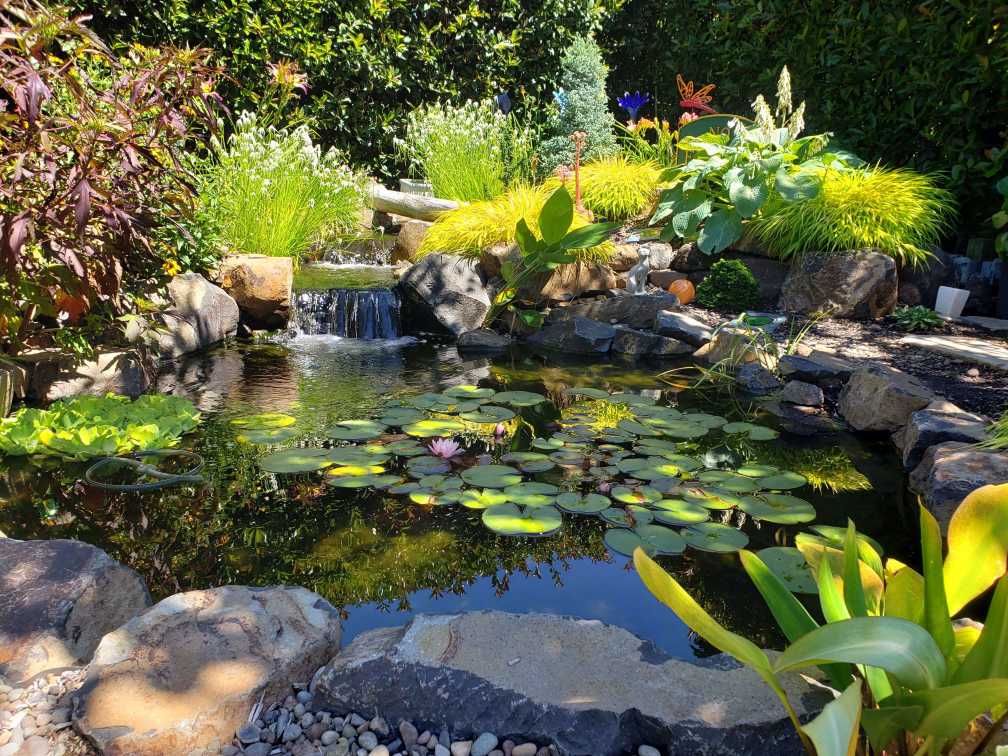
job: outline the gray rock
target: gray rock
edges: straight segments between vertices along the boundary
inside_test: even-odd
[[[424,330],[446,332],[457,335],[480,327],[491,305],[492,296],[477,262],[452,255],[434,254],[426,256],[406,271],[396,284],[402,296],[402,320],[408,332],[415,333]]]
[[[305,690],[301,690],[296,694],[296,698],[297,702],[306,705],[312,702],[312,695],[309,691]]]
[[[535,743],[524,743],[513,748],[510,756],[535,756],[538,749]]]
[[[238,304],[229,294],[197,273],[186,273],[175,276],[167,286],[171,306],[154,317],[158,322],[158,328],[144,334],[144,340],[157,350],[163,360],[172,360],[186,354],[204,349],[224,340],[237,332],[240,314]]]
[[[851,364],[831,354],[818,350],[812,350],[808,355],[791,354],[782,356],[779,361],[779,372],[783,375],[790,378],[816,384],[821,386],[838,385],[849,379],[854,369]]]
[[[74,726],[103,752],[144,755],[187,752],[235,731],[246,721],[251,707],[261,698],[275,700],[289,690],[289,680],[305,680],[339,649],[340,628],[338,612],[325,600],[304,588],[228,586],[172,595],[102,638],[88,669],[87,677],[75,699]],[[284,717],[276,724],[287,724],[281,736],[289,741],[301,736],[300,726]]]
[[[660,310],[656,315],[653,328],[658,334],[682,341],[697,347],[702,346],[711,340],[713,333],[712,329],[705,324],[684,313],[668,310]]]
[[[408,749],[412,747],[416,742],[419,734],[416,727],[410,722],[406,720],[400,722],[398,729],[404,746]]]
[[[373,732],[365,731],[359,735],[357,739],[360,746],[370,751],[376,747],[378,743],[378,738]]]
[[[689,242],[679,247],[673,254],[669,267],[674,270],[690,273],[709,270],[714,260],[711,256],[700,251],[695,242]]]
[[[89,661],[103,636],[142,612],[150,605],[151,600],[143,579],[133,570],[113,560],[102,549],[74,540],[24,541],[0,539],[0,661],[0,675],[13,683],[32,677],[48,669],[80,665]]]
[[[667,357],[688,354],[694,350],[692,346],[676,339],[654,333],[636,330],[623,326],[616,326],[616,335],[612,342],[611,351],[620,354],[642,356],[663,356]]]
[[[269,744],[265,743],[256,743],[245,748],[244,751],[245,756],[268,756],[273,747]]]
[[[818,385],[798,380],[791,380],[786,383],[779,396],[780,401],[792,404],[811,407],[821,406],[824,402],[824,395],[822,390]]]
[[[661,756],[660,752],[655,748],[651,746],[647,745],[641,745],[637,751],[638,756]]]
[[[694,352],[694,358],[711,365],[725,363],[736,366],[748,363],[757,363],[770,370],[775,369],[777,364],[776,348],[771,339],[762,330],[731,326],[724,326],[715,331],[711,340]]]
[[[793,264],[783,284],[778,305],[782,311],[804,313],[826,312],[833,317],[860,319],[879,319],[891,313],[897,303],[897,277],[895,260],[877,250],[869,249],[848,254],[822,255],[808,255]]]
[[[582,317],[571,317],[550,324],[526,339],[528,344],[545,349],[572,354],[604,354],[609,352],[613,341],[617,334],[616,329],[607,324]]]
[[[915,287],[920,298],[919,302],[913,303],[933,307],[936,300],[938,288],[942,285],[953,285],[953,269],[948,254],[937,248],[932,248],[933,257],[929,258],[917,265],[902,265],[898,273],[901,291],[904,284]]]
[[[450,749],[439,743],[434,747],[434,756],[451,756]]]
[[[457,347],[460,352],[477,353],[494,353],[506,351],[512,340],[506,335],[498,333],[489,328],[479,328],[459,334],[457,342]]]
[[[761,257],[754,257],[729,255],[728,258],[739,259],[754,276],[758,284],[760,302],[765,305],[773,305],[778,301],[785,281],[788,275],[789,267],[777,260]]]
[[[572,304],[565,307],[557,307],[550,311],[547,322],[551,323],[574,317],[582,317],[612,324],[619,324],[639,329],[651,328],[654,324],[658,312],[662,310],[676,310],[679,306],[678,298],[670,294],[641,295],[637,296],[623,293],[617,296]]]
[[[315,695],[336,710],[382,708],[387,717],[414,717],[419,721],[443,722],[454,731],[521,732],[530,740],[555,743],[560,753],[576,756],[615,756],[635,749],[642,742],[668,743],[673,753],[708,754],[801,754],[801,745],[774,695],[754,673],[724,655],[700,662],[675,660],[620,627],[548,615],[480,612],[448,616],[417,616],[406,628],[374,630],[360,635],[318,674]],[[783,675],[783,682],[801,717],[811,716],[828,698],[795,675]],[[468,753],[452,744],[452,756]],[[584,701],[585,691],[591,691],[591,701]]]
[[[902,452],[904,468],[910,471],[919,465],[928,448],[947,441],[978,442],[987,438],[988,419],[979,415],[967,412],[953,404],[943,400],[936,400],[923,409],[912,413],[908,422],[903,431],[895,436],[894,440]]]
[[[493,733],[485,732],[477,737],[472,746],[471,752],[471,756],[487,756],[491,751],[495,749],[498,743],[498,739]]]
[[[383,737],[389,735],[390,729],[385,719],[379,716],[376,716],[370,721],[369,726],[372,731]]]
[[[915,378],[901,371],[881,365],[872,365],[855,370],[839,396],[838,411],[850,426],[859,431],[884,431],[893,432],[904,428],[913,412],[923,409],[935,399],[935,395]]]
[[[763,396],[775,392],[781,385],[780,381],[775,374],[756,362],[751,362],[739,366],[735,373],[734,379],[737,384],[749,393],[758,396]]]
[[[239,728],[237,732],[238,739],[244,744],[251,744],[259,741],[260,737],[259,728],[251,723],[246,723]]]
[[[24,365],[0,359],[0,419],[10,412],[14,400],[24,399],[28,391],[29,377],[27,369]]]
[[[472,745],[472,741],[456,741],[451,744],[450,748],[451,756],[470,756]]]
[[[648,282],[653,285],[663,290],[667,290],[672,283],[679,280],[688,280],[688,276],[682,272],[667,270],[652,270],[648,276]]]
[[[657,271],[661,271],[669,269],[676,251],[670,244],[662,242],[648,242],[640,245],[647,248],[648,254],[648,263],[651,269]]]
[[[925,506],[934,515],[945,530],[952,515],[963,499],[974,490],[987,485],[1008,482],[1008,454],[978,449],[968,443],[952,441],[932,446],[924,454],[922,460],[909,476],[910,488],[921,495]]]
[[[327,730],[321,734],[320,739],[321,744],[325,746],[333,744],[339,737],[339,733],[333,730]]]

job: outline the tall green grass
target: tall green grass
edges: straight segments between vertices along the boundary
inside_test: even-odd
[[[807,253],[836,253],[855,249],[876,248],[904,263],[919,264],[930,256],[927,247],[938,242],[953,216],[954,206],[952,195],[937,185],[934,177],[903,169],[891,169],[876,166],[853,170],[825,170],[818,194],[812,198],[778,204],[753,221],[750,231],[780,258],[799,257]]]
[[[238,120],[235,131],[225,143],[215,142],[216,161],[205,176],[200,190],[201,212],[221,248],[228,252],[293,257],[296,263],[316,248],[352,230],[358,224],[363,200],[363,180],[343,164],[341,157],[335,150],[324,151],[313,143],[306,125],[292,130],[259,126],[254,115],[245,113]]]

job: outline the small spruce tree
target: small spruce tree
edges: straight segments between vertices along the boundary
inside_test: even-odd
[[[574,132],[581,131],[587,133],[587,146],[582,156],[582,162],[615,154],[618,150],[614,132],[615,118],[609,111],[605,87],[608,69],[602,58],[601,51],[593,39],[583,36],[575,39],[565,54],[562,63],[560,87],[557,91],[557,111],[551,118],[548,125],[553,136],[542,143],[540,150],[540,164],[545,173],[551,173],[560,165],[572,165],[575,149],[570,137]]]

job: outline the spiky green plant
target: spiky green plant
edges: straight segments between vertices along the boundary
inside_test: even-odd
[[[597,216],[610,220],[624,220],[640,216],[649,211],[656,201],[661,169],[654,163],[632,161],[621,155],[602,158],[588,163],[581,167],[582,198],[585,206]],[[552,178],[545,183],[550,189],[560,186],[560,179]]]
[[[517,223],[523,219],[534,233],[539,233],[538,217],[551,192],[547,187],[519,185],[491,200],[464,205],[441,216],[431,225],[417,252],[417,258],[433,253],[443,252],[476,258],[486,249],[498,243],[514,243]],[[590,249],[577,251],[578,261],[604,262],[611,258],[615,250],[613,243],[608,241]],[[589,220],[575,213],[570,230],[589,225]]]
[[[836,170],[829,169],[824,172],[820,189],[814,197],[788,202],[783,201],[752,221],[751,232],[780,258],[795,258],[811,252],[836,253],[855,249],[876,248],[904,263],[919,264],[929,257],[928,246],[936,243],[949,224],[954,212],[954,202],[951,194],[938,186],[935,177],[904,169],[889,169],[877,165],[858,169]]]
[[[989,425],[987,429],[989,437],[985,440],[976,445],[981,448],[996,450],[1003,450],[1008,449],[1008,410],[1001,415],[1001,417]]]

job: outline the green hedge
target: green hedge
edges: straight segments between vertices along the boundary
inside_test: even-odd
[[[960,202],[961,220],[968,225],[983,225],[997,204],[993,188],[997,176],[1008,172],[1007,155],[991,154],[991,148],[1005,149],[1008,124],[1008,7],[1003,0],[865,0],[859,3],[822,0],[628,0],[621,11],[604,29],[604,43],[611,57],[610,93],[639,90],[655,93],[661,113],[678,117],[676,72],[700,84],[715,83],[714,104],[722,112],[749,113],[748,103],[759,91],[771,99],[782,64],[790,68],[796,101],[807,100],[807,132],[832,131],[843,144],[869,160],[945,173]]]
[[[345,148],[354,160],[384,175],[395,175],[402,167],[394,165],[392,138],[403,135],[405,113],[416,105],[436,99],[482,98],[507,89],[517,103],[549,100],[562,56],[573,37],[597,28],[609,9],[622,0],[103,0],[74,0],[79,8],[94,15],[93,27],[106,39],[116,42],[170,43],[209,47],[220,54],[215,62],[225,64],[238,85],[222,92],[239,108],[251,100],[240,92],[262,90],[268,78],[267,63],[283,58],[295,60],[307,74],[310,86],[308,112],[315,117],[322,142]]]

